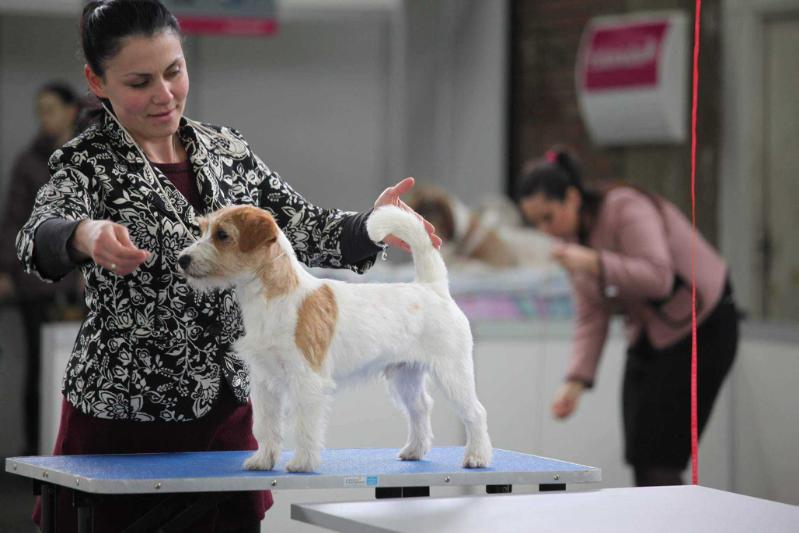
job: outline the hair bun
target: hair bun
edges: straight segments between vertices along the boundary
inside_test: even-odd
[[[573,184],[579,187],[582,185],[582,174],[580,162],[569,147],[562,145],[555,145],[545,152],[544,157],[548,162],[554,165],[566,173]]]

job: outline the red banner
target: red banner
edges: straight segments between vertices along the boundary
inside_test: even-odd
[[[647,88],[656,86],[658,82],[658,70],[664,38],[669,25],[665,20],[661,22],[630,24],[613,27],[596,28],[589,36],[589,43],[583,66],[584,72],[584,88],[589,91],[596,91],[625,88]]]
[[[214,34],[237,35],[244,36],[251,35],[271,35],[277,31],[277,21],[273,19],[264,19],[237,17],[228,17],[178,16],[181,29],[185,34]]]

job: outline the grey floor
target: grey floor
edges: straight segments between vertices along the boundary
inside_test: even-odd
[[[3,460],[0,476],[0,531],[4,533],[27,533],[37,531],[30,518],[34,501],[31,481],[5,472],[5,457],[20,455],[23,447],[22,430],[22,388],[24,361],[23,355],[24,343],[21,332],[21,323],[18,313],[7,307],[0,307],[0,456]]]

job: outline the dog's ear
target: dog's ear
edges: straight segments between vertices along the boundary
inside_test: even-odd
[[[274,243],[277,238],[277,226],[272,217],[264,210],[254,207],[246,207],[237,212],[234,219],[239,231],[239,247],[242,252],[246,253],[251,251],[260,246],[265,246]]]

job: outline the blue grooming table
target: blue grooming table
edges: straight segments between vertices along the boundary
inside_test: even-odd
[[[491,466],[483,469],[465,469],[461,467],[463,447],[441,447],[432,449],[422,461],[399,461],[396,449],[331,449],[323,451],[321,471],[312,473],[288,473],[284,467],[293,454],[284,451],[274,471],[246,471],[241,465],[253,452],[245,451],[192,452],[156,454],[12,457],[6,459],[6,472],[31,478],[43,497],[43,513],[54,512],[56,486],[66,488],[79,495],[79,527],[82,532],[91,530],[91,495],[121,495],[157,493],[204,494],[254,490],[375,488],[377,498],[429,495],[429,486],[465,486],[486,485],[488,493],[511,492],[513,484],[539,485],[540,490],[563,490],[567,484],[600,482],[602,473],[598,468],[496,448]]]

